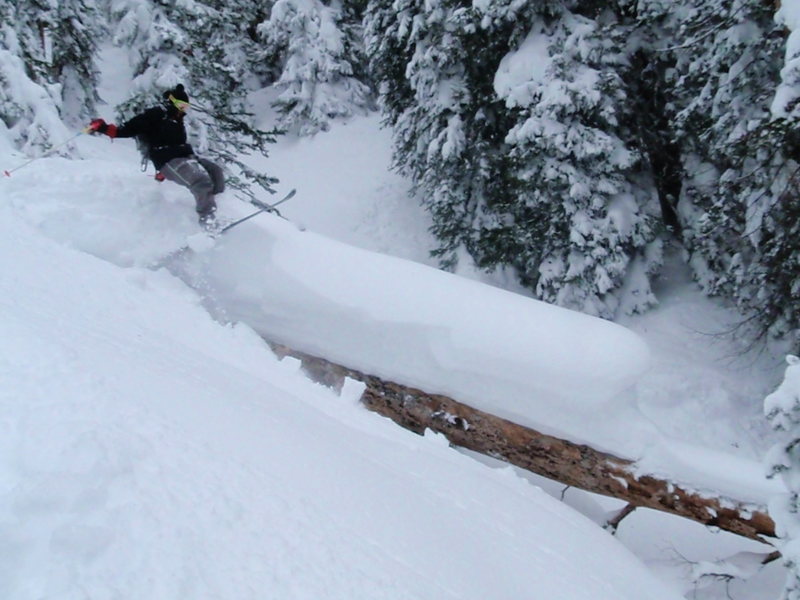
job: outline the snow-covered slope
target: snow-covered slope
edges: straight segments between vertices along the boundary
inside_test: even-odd
[[[60,205],[64,225],[76,209],[66,188],[62,199],[44,185],[20,211],[19,196],[0,209],[0,597],[19,600],[59,597],[184,599],[343,598],[467,598],[662,599],[679,597],[661,586],[623,546],[589,521],[507,470],[491,470],[451,449],[439,437],[415,437],[357,405],[358,385],[347,386],[341,398],[301,377],[294,361],[279,362],[247,326],[223,326],[208,316],[201,297],[166,272],[120,267],[45,238],[40,231],[58,229],[54,213]],[[84,209],[75,220],[74,240],[86,240],[104,219],[92,207],[127,205],[96,186],[83,189]],[[67,164],[49,163],[48,177],[65,185]],[[108,221],[108,238],[93,237],[96,248],[109,243],[115,225]],[[38,215],[38,230],[18,217]]]
[[[742,501],[765,502],[777,485],[754,476],[762,467],[745,457],[724,455],[736,467],[719,470],[719,452],[676,437],[666,422],[655,421],[641,409],[642,399],[634,385],[647,368],[647,349],[638,337],[622,327],[414,263],[345,245],[266,214],[226,234],[213,249],[181,256],[168,266],[199,291],[207,308],[221,321],[243,321],[270,339],[391,380],[450,395],[463,402],[550,433],[644,462],[649,471],[704,490],[712,481],[716,489]],[[3,181],[8,205],[40,231],[57,240],[121,266],[150,265],[197,233],[191,197],[179,186],[158,183],[137,172],[135,152],[131,141],[81,138],[84,154],[98,157],[78,162],[47,158]],[[220,200],[222,213],[235,217],[251,208],[229,194]],[[679,458],[673,450],[676,440],[684,444]]]

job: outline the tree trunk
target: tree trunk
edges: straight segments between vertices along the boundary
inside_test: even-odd
[[[632,507],[646,507],[686,518],[759,541],[766,542],[761,536],[775,537],[774,523],[763,508],[729,498],[705,496],[672,482],[647,475],[637,476],[635,462],[548,435],[470,407],[445,396],[432,394],[394,383],[279,346],[273,345],[273,350],[281,357],[288,355],[300,359],[307,374],[316,381],[340,390],[346,376],[367,384],[360,401],[369,409],[390,418],[398,424],[419,434],[428,429],[445,435],[452,444],[484,454],[573,487],[626,501]]]

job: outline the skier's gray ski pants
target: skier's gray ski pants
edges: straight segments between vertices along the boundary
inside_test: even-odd
[[[161,171],[166,179],[175,182],[188,188],[194,196],[196,203],[196,210],[201,220],[214,214],[216,207],[214,195],[223,192],[225,188],[224,175],[222,169],[215,163],[207,159],[199,157],[173,158],[163,166]]]

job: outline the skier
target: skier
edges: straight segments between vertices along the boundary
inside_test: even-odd
[[[183,120],[190,106],[189,98],[182,84],[178,84],[175,88],[164,92],[163,106],[153,107],[132,118],[119,127],[100,118],[93,119],[89,127],[90,133],[102,133],[112,138],[124,138],[137,137],[145,149],[157,172],[156,179],[161,180],[166,179],[187,187],[194,196],[200,223],[206,230],[214,232],[219,229],[215,218],[216,204],[214,196],[224,191],[225,183],[222,169],[212,161],[195,155],[191,145],[187,141],[187,135]]]

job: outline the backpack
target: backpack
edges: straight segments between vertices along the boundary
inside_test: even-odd
[[[136,147],[140,154],[141,158],[141,171],[146,172],[148,165],[151,162],[150,155],[151,142],[145,135],[141,134],[135,137],[136,143]],[[168,118],[167,112],[161,107],[154,107],[153,111],[156,108],[160,110],[162,114],[162,119]],[[154,177],[159,181],[163,181],[163,175],[158,171]]]

